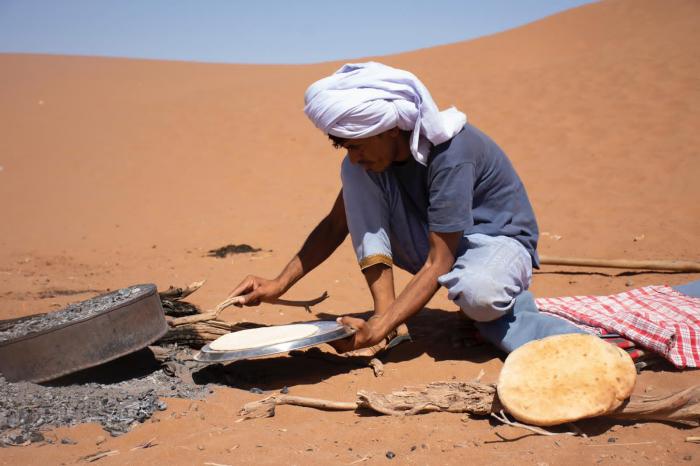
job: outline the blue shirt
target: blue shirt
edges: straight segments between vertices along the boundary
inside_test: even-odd
[[[466,234],[480,233],[492,236],[509,236],[519,241],[531,255],[535,267],[540,266],[537,254],[538,229],[534,213],[522,183],[505,153],[486,135],[468,123],[456,136],[442,144],[432,147],[426,167],[411,158],[406,162],[392,165],[390,169],[398,179],[405,204],[411,206],[427,224],[430,231],[439,232],[453,232],[462,231]]]

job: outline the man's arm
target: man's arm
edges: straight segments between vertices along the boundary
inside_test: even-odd
[[[463,232],[445,233],[429,232],[430,249],[427,260],[423,266],[399,295],[383,312],[377,312],[369,321],[345,316],[339,319],[341,323],[357,328],[357,332],[350,338],[331,343],[337,351],[344,352],[375,345],[387,336],[390,332],[425,306],[439,288],[438,277],[448,272],[454,264],[457,248]],[[393,286],[376,286],[377,293],[384,289],[388,293],[393,294]],[[376,273],[378,281],[385,277],[392,278],[391,273]],[[380,297],[385,303],[389,295]],[[373,297],[377,300],[373,288]]]
[[[344,240],[348,234],[348,230],[344,204],[341,189],[330,212],[314,229],[309,235],[300,250],[285,267],[275,279],[270,280],[250,275],[243,280],[230,294],[230,296],[240,296],[239,304],[254,305],[275,299],[282,295],[300,279],[328,258]]]

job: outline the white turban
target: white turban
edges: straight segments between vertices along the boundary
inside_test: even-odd
[[[346,64],[333,74],[312,84],[305,93],[305,113],[319,129],[328,134],[346,139],[368,138],[398,126],[402,130],[412,131],[410,143],[411,153],[419,163],[426,165],[431,144],[437,145],[454,137],[466,123],[466,115],[453,107],[443,111],[439,111],[428,90],[414,74],[374,62],[354,64]]]

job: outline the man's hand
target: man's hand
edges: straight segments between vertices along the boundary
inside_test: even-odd
[[[352,327],[357,330],[353,336],[330,343],[340,353],[368,347],[378,344],[391,332],[425,306],[439,288],[438,277],[448,272],[454,264],[456,251],[463,232],[440,233],[431,231],[429,235],[430,249],[426,262],[397,298],[393,299],[393,281],[390,269],[376,269],[373,275],[366,274],[375,301],[376,313],[367,321],[346,316],[338,319],[338,322]],[[388,307],[384,306],[386,302],[390,303]]]
[[[240,297],[236,305],[241,305],[254,306],[258,305],[262,302],[272,302],[284,293],[284,286],[277,280],[270,280],[252,275],[248,275],[236,288],[234,288],[229,295],[231,297]]]
[[[329,257],[345,239],[348,234],[343,198],[341,189],[331,211],[316,227],[307,238],[299,253],[292,258],[277,278],[271,280],[251,275],[247,276],[230,294],[228,298],[240,297],[230,304],[254,306],[264,302],[273,302],[295,284],[301,278]]]
[[[366,321],[362,319],[345,316],[337,319],[338,323],[351,327],[356,329],[356,333],[350,337],[340,340],[335,341],[328,343],[339,353],[343,353],[372,346],[378,344],[384,339],[386,335],[374,325],[373,319]]]

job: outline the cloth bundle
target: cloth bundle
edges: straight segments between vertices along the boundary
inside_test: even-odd
[[[548,313],[565,319],[592,333],[603,335],[613,333],[633,342],[637,345],[660,354],[679,368],[700,368],[700,298],[686,295],[666,286],[647,286],[608,296],[581,296],[537,299],[536,303],[541,312]]]

